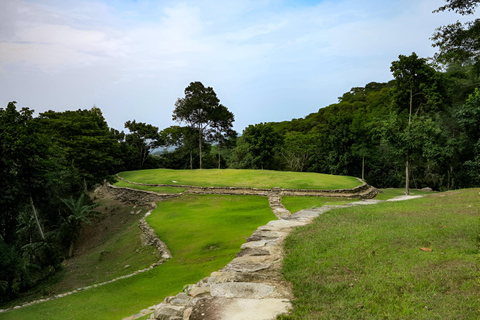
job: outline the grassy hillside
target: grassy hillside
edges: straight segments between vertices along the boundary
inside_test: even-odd
[[[275,218],[268,205],[267,197],[251,196],[188,195],[178,198],[159,203],[159,207],[149,216],[148,221],[172,251],[173,258],[162,265],[139,275],[63,298],[0,314],[0,319],[50,319],[120,319],[136,313],[142,309],[162,301],[167,296],[180,292],[185,284],[194,283],[207,276],[212,272],[220,269],[233,259],[240,247],[256,228]]]
[[[317,173],[295,172],[286,172],[263,170],[237,170],[233,169],[183,170],[160,169],[145,170],[122,172],[119,175],[126,180],[139,183],[156,184],[171,184],[198,186],[215,187],[229,186],[236,187],[245,187],[268,188],[278,187],[282,188],[303,189],[334,189],[353,188],[362,184],[355,178],[344,176],[337,176]]]
[[[298,229],[288,237],[286,244],[287,255],[284,266],[285,278],[293,283],[294,293],[297,298],[293,315],[279,317],[284,320],[301,319],[479,319],[480,292],[478,268],[479,211],[480,198],[478,189],[433,194],[425,198],[407,201],[333,210],[323,214],[313,224]],[[431,252],[420,250],[427,247]]]

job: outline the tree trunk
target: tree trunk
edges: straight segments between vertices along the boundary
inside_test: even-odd
[[[30,199],[30,200],[34,215],[39,231],[41,236],[43,240],[45,240],[45,236],[44,235],[43,230],[40,224],[36,210],[34,206],[33,200],[31,196]]]
[[[199,168],[202,169],[202,131],[200,126],[199,129]]]
[[[363,155],[362,160],[362,180],[364,180],[364,168],[365,162],[365,158]]]
[[[190,169],[193,170],[193,152],[191,149],[190,154]]]
[[[220,150],[221,152],[220,147],[220,142],[219,140],[218,147],[218,169],[221,169],[221,155]]]
[[[406,179],[405,194],[408,195],[409,195],[409,156],[407,152],[406,169]]]
[[[70,242],[69,250],[68,255],[69,258],[73,257],[74,246],[74,242],[73,238]]]
[[[410,106],[409,117],[409,126],[411,123],[412,110],[413,104],[413,84],[410,89],[410,104],[409,108]]]

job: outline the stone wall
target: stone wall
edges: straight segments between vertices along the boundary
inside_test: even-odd
[[[119,187],[107,184],[107,191],[112,198],[123,203],[131,205],[137,205],[137,206],[153,208],[156,206],[155,203],[163,200],[177,197],[182,194],[160,194],[155,192],[139,190],[123,187]]]

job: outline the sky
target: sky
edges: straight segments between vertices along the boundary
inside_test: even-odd
[[[445,2],[441,0],[234,0],[182,0],[0,0],[0,108],[5,108],[9,101],[17,101],[17,107],[28,107],[39,113],[49,110],[57,111],[100,108],[109,126],[124,131],[124,123],[129,120],[149,123],[162,129],[177,124],[172,119],[175,101],[184,96],[184,90],[191,82],[198,81],[213,88],[221,102],[235,115],[234,128],[240,133],[249,124],[284,121],[303,117],[333,103],[353,87],[362,87],[371,82],[386,82],[392,79],[390,65],[400,54],[409,55],[414,51],[421,57],[431,57],[436,51],[430,39],[436,28],[462,18],[452,13],[431,13]]]

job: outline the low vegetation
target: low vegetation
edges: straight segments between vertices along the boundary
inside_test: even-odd
[[[0,314],[1,319],[120,319],[136,313],[142,309],[162,301],[166,296],[178,293],[185,284],[194,283],[223,267],[233,258],[246,238],[258,227],[275,218],[268,206],[268,201],[266,197],[249,196],[191,195],[191,194],[159,203],[159,207],[149,216],[148,221],[173,253],[173,258],[152,270],[136,276],[62,298]]]
[[[232,169],[186,170],[156,169],[136,171],[122,172],[119,175],[126,180],[139,183],[156,184],[173,184],[194,186],[215,187],[242,187],[271,188],[275,187],[297,189],[336,189],[353,188],[362,184],[355,178],[346,176],[337,176],[317,173],[293,172],[284,172],[265,170],[238,170]]]
[[[382,203],[372,206],[364,206],[333,210],[323,214],[312,224],[296,230],[287,238],[284,271],[285,278],[293,283],[295,298],[293,315],[279,316],[281,320],[307,319],[476,319],[480,313],[479,304],[480,289],[478,281],[478,264],[479,250],[477,241],[479,224],[478,211],[479,189],[434,194],[425,198],[402,202]]]

